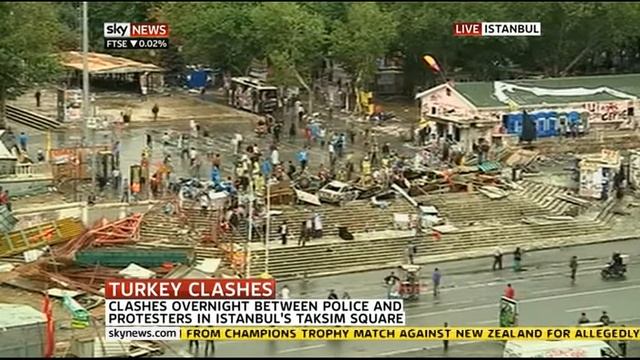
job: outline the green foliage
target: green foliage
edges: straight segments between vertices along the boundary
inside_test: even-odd
[[[54,56],[56,44],[61,31],[54,6],[49,3],[25,2],[16,2],[12,3],[0,3],[0,98],[17,96],[35,83],[48,81],[56,74],[57,62]]]
[[[376,70],[376,60],[383,57],[388,53],[392,43],[397,37],[397,23],[390,13],[382,12],[377,3],[365,2],[365,3],[352,3],[348,9],[346,21],[338,24],[332,35],[333,53],[336,59],[345,65],[350,72],[355,75],[357,86],[369,84],[374,78]]]
[[[484,2],[480,3],[320,2],[191,2],[121,3],[91,2],[90,6],[91,36],[93,48],[102,49],[102,23],[113,21],[152,21],[158,19],[168,22],[172,28],[171,43],[182,48],[180,53],[161,57],[176,67],[182,55],[186,63],[196,63],[225,68],[236,74],[245,74],[253,59],[268,60],[274,83],[309,86],[323,59],[331,58],[342,64],[362,86],[371,83],[375,70],[375,60],[393,52],[403,53],[405,60],[405,70],[408,86],[432,84],[441,80],[427,69],[421,59],[424,54],[433,54],[449,77],[484,80],[541,74],[557,76],[603,70],[590,65],[595,58],[610,58],[623,50],[632,56],[639,51],[637,25],[640,19],[640,3],[622,3]],[[523,21],[542,22],[543,37],[459,38],[451,36],[454,22],[470,22],[475,21]],[[59,45],[66,49],[79,42],[79,3],[60,3],[56,5],[62,28],[63,40]]]
[[[274,81],[284,85],[291,84],[291,76],[281,76],[288,71],[306,88],[311,80],[311,72],[320,62],[322,55],[320,51],[326,41],[324,23],[318,16],[306,10],[296,3],[278,2],[261,3],[251,11],[250,20],[256,43],[260,45],[260,51],[256,56],[261,57],[266,57],[274,68],[274,72],[282,75],[275,77]]]

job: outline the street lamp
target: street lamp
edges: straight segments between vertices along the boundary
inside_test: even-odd
[[[82,55],[83,69],[83,99],[82,106],[84,122],[84,134],[85,141],[89,139],[89,135],[90,131],[88,125],[89,119],[91,116],[91,107],[89,93],[89,78],[88,55],[88,2],[84,1],[82,5],[82,15],[83,24],[82,22],[83,34],[82,49],[83,57]],[[92,137],[91,151],[92,161],[92,166],[91,170],[92,176],[92,188],[95,189],[96,183],[96,177],[97,159],[94,146],[95,138]],[[91,135],[95,135],[92,131]]]
[[[266,210],[267,212],[266,217],[265,252],[265,273],[269,274],[269,253],[270,237],[271,203],[270,197],[271,179],[270,172],[267,176],[266,187]]]

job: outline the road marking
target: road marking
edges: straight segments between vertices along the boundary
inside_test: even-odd
[[[582,296],[614,292],[619,291],[623,291],[640,288],[640,285],[634,285],[630,286],[610,289],[603,289],[583,292],[577,293],[556,295],[543,297],[520,300],[519,303],[531,303],[543,301],[552,300]],[[420,318],[444,314],[446,314],[491,308],[495,308],[497,304],[486,304],[467,308],[453,309],[410,316],[406,319],[415,318]]]
[[[327,346],[324,344],[319,344],[315,345],[312,345],[304,347],[294,348],[280,351],[277,353],[281,354],[294,352],[303,351],[320,348]]]
[[[392,351],[391,351],[374,355],[380,357],[383,356],[387,356],[400,354],[412,352],[428,350],[441,349],[443,345],[433,345],[431,346],[423,347],[408,349]],[[450,343],[450,346],[457,346],[470,344],[479,342],[477,341],[461,341],[463,342],[458,342]]]
[[[581,312],[590,310],[605,309],[607,308],[601,305],[597,305],[595,306],[588,307],[582,308],[577,308],[565,310],[565,312],[571,313],[572,312]]]
[[[539,290],[534,291],[538,294],[551,293],[558,292],[566,290],[571,289],[570,287],[565,287],[563,288],[546,289],[540,290]]]
[[[467,300],[463,301],[448,303],[438,303],[424,302],[409,306],[404,306],[404,311],[410,310],[426,308],[435,308],[443,306],[452,306],[469,304],[475,302],[472,300]],[[442,306],[437,306],[440,305]]]

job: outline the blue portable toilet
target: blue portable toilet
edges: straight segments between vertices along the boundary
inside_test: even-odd
[[[567,117],[569,124],[575,124],[579,125],[581,121],[580,115],[579,112],[575,111],[570,111],[567,115]]]
[[[522,130],[523,113],[509,113],[508,116],[507,132],[510,134],[520,134]]]
[[[542,137],[544,134],[544,123],[545,119],[544,116],[544,112],[538,111],[531,113],[532,118],[533,118],[536,129],[536,133],[538,137]]]
[[[194,89],[202,88],[207,85],[208,73],[207,69],[193,69],[189,74],[187,78],[187,84],[189,88]]]
[[[548,121],[548,129],[547,133],[551,136],[557,136],[558,130],[558,114],[556,111],[552,111],[548,113],[547,123]]]

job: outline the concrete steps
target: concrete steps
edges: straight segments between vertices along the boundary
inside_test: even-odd
[[[414,210],[404,199],[394,199],[389,208],[384,210],[371,207],[368,201],[354,201],[342,207],[326,205],[321,207],[289,206],[273,207],[273,210],[281,210],[284,214],[272,216],[270,230],[270,235],[272,240],[279,238],[278,231],[279,226],[286,220],[289,227],[289,239],[297,240],[300,236],[301,224],[316,212],[320,213],[323,223],[323,232],[325,237],[338,236],[338,226],[345,226],[353,233],[360,233],[385,230],[393,227],[393,213],[404,213],[415,214]],[[197,229],[204,229],[210,231],[211,218],[203,217],[196,208],[184,211]],[[237,232],[232,237],[234,242],[244,242],[248,237],[248,224],[242,223]],[[258,232],[262,232],[261,222],[258,226]]]
[[[552,214],[557,215],[561,215],[581,212],[584,209],[579,206],[557,198],[556,195],[564,194],[573,195],[566,189],[561,187],[530,181],[523,181],[518,184],[524,188],[516,193],[519,196],[528,199],[534,203],[547,210]]]
[[[61,123],[54,119],[23,109],[19,107],[7,104],[6,107],[6,116],[7,120],[38,130],[42,131],[58,129],[61,125]]]
[[[549,215],[549,211],[527,200],[512,194],[503,199],[491,200],[478,193],[465,193],[457,194],[454,193],[441,195],[416,197],[416,200],[436,207],[448,222],[454,225],[467,226],[477,223],[489,222],[510,224],[514,222],[519,222],[524,217]]]
[[[500,245],[505,250],[520,246],[525,247],[533,241],[549,240],[559,238],[603,233],[609,229],[606,225],[587,221],[573,221],[565,223],[555,223],[543,225],[531,225],[521,224],[494,228],[474,229],[467,229],[454,233],[442,234],[441,240],[437,241],[430,235],[415,238],[411,236],[340,242],[332,244],[309,244],[304,247],[290,247],[270,249],[269,272],[278,280],[295,278],[306,272],[310,275],[328,273],[340,270],[347,271],[368,265],[381,265],[404,262],[408,240],[413,239],[418,248],[418,256],[422,254],[437,255],[455,252],[462,253],[476,249]],[[256,275],[264,272],[264,250],[253,251],[252,274]]]

